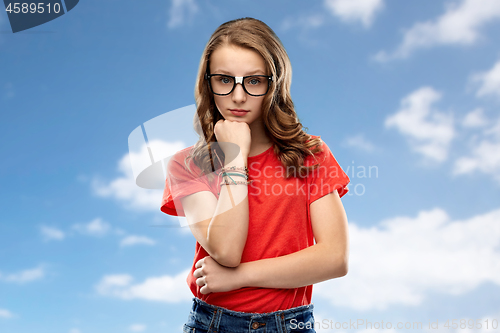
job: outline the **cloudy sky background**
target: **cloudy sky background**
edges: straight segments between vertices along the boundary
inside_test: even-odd
[[[439,322],[439,328],[427,331],[466,332],[492,332],[492,320],[500,321],[500,40],[500,2],[496,0],[405,1],[385,0],[265,1],[106,1],[86,0],[62,17],[24,32],[12,34],[6,13],[0,14],[0,111],[2,117],[0,179],[0,332],[13,333],[180,332],[191,308],[191,296],[185,280],[193,258],[195,240],[187,228],[180,228],[178,220],[159,211],[162,191],[141,189],[135,183],[127,139],[134,129],[154,118],[194,103],[193,90],[200,57],[210,34],[224,21],[247,16],[263,20],[278,34],[288,52],[293,66],[292,96],[300,119],[310,134],[321,136],[351,179],[350,192],[342,198],[350,223],[350,271],[345,277],[314,285],[315,319],[344,323],[365,319],[374,323],[420,323]],[[162,118],[164,140],[160,145],[166,156],[194,143],[192,135]],[[480,330],[447,329],[443,324],[454,319],[483,324]],[[358,332],[368,327],[358,323],[340,331]],[[328,332],[326,324],[316,330]]]

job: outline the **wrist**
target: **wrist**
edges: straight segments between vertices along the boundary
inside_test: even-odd
[[[235,269],[236,278],[235,279],[238,289],[241,288],[248,287],[252,286],[252,274],[246,269],[248,265],[246,264],[248,263],[240,263]]]
[[[240,151],[240,153],[234,158],[225,158],[224,163],[225,167],[234,166],[247,166],[247,155],[245,155],[245,153]]]
[[[241,150],[239,156],[240,154],[245,161],[245,163],[248,157],[249,153],[249,152],[244,150]]]

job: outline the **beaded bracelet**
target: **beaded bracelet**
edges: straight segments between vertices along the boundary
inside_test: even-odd
[[[223,185],[233,185],[242,184],[247,185],[254,181],[248,181],[249,173],[248,174],[248,169],[245,165],[244,167],[231,166],[231,167],[224,168],[226,167],[221,168],[221,172],[219,173],[219,177],[220,175],[229,177],[233,183],[232,184],[227,181],[227,179],[223,179],[223,182],[220,183],[221,187]],[[233,178],[228,175],[235,175],[237,176],[244,177],[246,181],[236,181],[232,179]],[[226,172],[229,171],[235,171],[235,173],[233,172]]]
[[[247,180],[248,178],[249,172],[248,174],[248,169],[246,166],[242,167],[231,166],[226,168],[222,167],[221,171],[218,175],[224,174],[223,177],[227,171],[235,171],[240,173],[239,176],[244,176]],[[233,182],[235,185],[240,184],[247,185],[253,182],[253,180],[248,181],[234,181],[233,179]],[[221,185],[219,186],[226,185],[233,185],[225,180],[219,184]],[[222,165],[222,163],[216,151],[214,151],[215,154],[220,164]],[[227,175],[228,177],[232,179],[229,175]],[[219,190],[218,195],[220,195],[220,191]]]
[[[230,178],[232,182],[236,184],[234,180],[231,176],[227,176],[229,177],[229,180]],[[247,178],[246,177],[242,175],[237,175],[240,176],[245,177],[245,180],[249,179]],[[224,175],[226,175],[225,173]],[[227,182],[227,179],[226,180]]]
[[[242,167],[232,166],[230,167],[223,167],[221,168],[221,172],[223,172],[233,170],[240,170],[246,172],[244,173],[248,173],[248,168],[246,166]]]
[[[247,173],[246,175],[238,173],[223,173],[223,176],[227,176],[228,177],[234,182],[233,178],[229,175],[244,177],[246,181],[247,179],[248,181],[248,177]]]
[[[245,175],[243,176],[248,177],[248,172],[236,171],[237,172],[232,171],[234,172],[230,172],[222,171],[224,172],[219,172],[219,176],[222,175]]]
[[[250,174],[247,172],[234,170],[230,170],[231,172],[235,172],[241,174],[243,174],[247,176]],[[224,170],[218,173],[219,177],[220,175],[229,173],[229,171]]]
[[[229,168],[222,168],[220,172],[219,171],[219,176],[221,175],[225,176],[227,174],[233,174],[234,176],[234,173],[229,173],[229,171],[235,172],[239,174],[244,174],[247,178],[248,176],[248,169],[245,167],[233,167]]]
[[[250,181],[234,181],[234,184],[226,182],[226,181],[221,182],[220,185],[220,186],[225,185],[235,185],[239,184],[248,185],[254,181],[252,180]]]
[[[224,172],[223,175],[234,175],[241,176],[247,178],[248,178],[248,174],[238,173],[240,172],[234,173],[230,173]]]

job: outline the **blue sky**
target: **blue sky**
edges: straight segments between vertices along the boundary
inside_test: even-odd
[[[0,179],[0,333],[179,332],[188,315],[192,297],[185,282],[194,254],[195,239],[187,228],[180,228],[177,220],[159,211],[162,191],[137,187],[130,161],[128,138],[134,129],[153,118],[194,103],[194,84],[201,54],[210,34],[223,22],[248,15],[266,22],[282,40],[293,65],[292,97],[299,117],[309,134],[320,135],[351,179],[350,192],[342,198],[350,224],[350,269],[347,276],[314,285],[315,320],[342,323],[363,320],[375,323],[422,322],[425,331],[460,332],[443,326],[448,319],[481,321],[484,333],[486,320],[500,320],[500,111],[500,10],[499,0],[410,1],[381,0],[265,1],[209,1],[187,0],[161,1],[81,1],[74,9],[54,21],[13,35],[5,12],[0,15],[0,111],[2,117]],[[166,153],[194,144],[189,133],[177,136],[175,127],[165,123]],[[334,331],[376,331],[361,324]],[[439,329],[426,329],[429,321],[439,321]],[[331,324],[317,327],[318,332],[333,331]]]

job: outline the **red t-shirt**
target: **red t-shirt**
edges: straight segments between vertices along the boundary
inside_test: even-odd
[[[314,245],[314,236],[312,230],[309,204],[337,189],[341,198],[348,190],[349,178],[340,167],[326,143],[322,142],[323,151],[315,155],[321,167],[311,172],[303,179],[293,177],[287,180],[285,169],[274,153],[273,147],[262,153],[248,158],[249,180],[254,180],[248,187],[249,213],[249,228],[246,242],[241,259],[241,263],[286,255]],[[272,312],[310,304],[312,296],[312,285],[290,289],[247,287],[227,292],[201,294],[193,274],[196,262],[209,254],[196,241],[195,254],[191,270],[187,278],[187,282],[194,296],[210,304],[235,311],[259,313]],[[188,155],[193,145],[177,153],[169,161],[167,168],[167,178],[160,210],[167,214],[177,216],[185,216],[179,198],[201,191],[210,191],[218,198],[221,179],[216,176],[221,169],[215,171],[215,180],[211,183],[206,176],[199,178],[193,177],[184,166],[184,157]],[[312,165],[316,162],[312,156],[306,156],[305,166]],[[198,175],[200,169],[189,159],[191,169]]]

